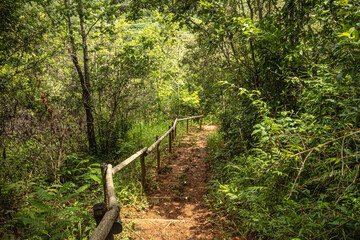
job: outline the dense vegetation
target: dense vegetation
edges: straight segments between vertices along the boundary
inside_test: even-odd
[[[174,115],[206,114],[208,120],[221,124],[220,131],[209,138],[209,148],[213,170],[212,190],[207,199],[213,207],[222,210],[237,227],[242,236],[264,239],[358,239],[360,230],[359,169],[358,151],[360,127],[359,91],[360,45],[359,35],[360,5],[356,0],[232,0],[226,1],[166,0],[118,1],[98,0],[94,1],[72,0],[57,1],[37,0],[3,0],[0,4],[0,146],[1,150],[0,197],[0,238],[5,239],[86,239],[95,227],[89,213],[92,203],[101,200],[101,183],[98,165],[102,161],[117,162],[137,150],[140,145],[148,145],[158,133],[165,131]],[[139,182],[122,174],[118,181],[122,187],[117,190],[122,204],[133,204],[141,200]],[[134,165],[126,174],[136,176],[138,166]]]
[[[208,142],[213,156],[215,189],[212,194],[215,206],[225,210],[233,219],[244,236],[253,236],[262,239],[359,239],[359,156],[358,152],[359,140],[359,45],[358,26],[360,5],[354,1],[293,1],[281,2],[243,1],[220,4],[203,2],[202,20],[206,31],[201,39],[204,44],[208,44],[212,51],[205,53],[207,61],[202,63],[209,69],[201,77],[208,87],[210,81],[218,86],[216,91],[222,91],[223,105],[217,107],[224,110],[219,114],[221,121],[221,133],[213,136]],[[204,94],[216,94],[209,91]]]

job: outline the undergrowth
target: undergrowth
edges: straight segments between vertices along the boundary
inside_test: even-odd
[[[250,99],[248,108],[254,108],[252,127],[244,106],[239,111],[237,120],[231,119],[233,126],[222,125],[222,130],[208,137],[208,147],[211,158],[213,174],[213,189],[210,194],[211,204],[217,209],[223,210],[236,224],[242,235],[262,239],[360,239],[360,190],[358,184],[359,169],[358,148],[360,130],[355,126],[357,110],[352,107],[348,99],[354,99],[355,92],[347,90],[340,85],[322,80],[313,80],[315,94],[306,89],[298,106],[305,107],[300,112],[284,111],[273,114],[270,107],[260,98],[260,93],[239,88],[239,94]],[[241,130],[241,121],[249,125],[247,130]],[[325,117],[318,118],[320,108]],[[325,97],[319,97],[322,93]],[[245,131],[250,132],[249,136]]]

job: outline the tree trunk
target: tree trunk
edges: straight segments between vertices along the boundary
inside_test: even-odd
[[[84,63],[84,74],[79,63],[76,49],[76,45],[73,31],[72,26],[69,4],[68,0],[64,0],[68,8],[68,12],[67,17],[68,23],[69,37],[71,49],[69,50],[71,55],[72,60],[78,74],[82,89],[82,94],[83,104],[85,109],[87,125],[87,133],[89,145],[89,149],[91,153],[96,153],[96,140],[95,135],[94,120],[92,112],[92,101],[90,89],[90,78],[88,64],[89,57],[88,59],[87,41],[85,29],[85,25],[83,16],[82,11],[82,5],[79,1],[78,8],[78,15],[79,13],[81,31],[83,47]]]

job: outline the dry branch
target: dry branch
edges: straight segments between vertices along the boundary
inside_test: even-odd
[[[317,149],[324,146],[328,144],[344,138],[351,136],[355,134],[360,133],[360,129],[359,131],[353,132],[344,136],[340,137],[337,138],[326,142],[317,146],[303,151],[295,154],[289,157],[291,158],[302,154],[306,152],[311,151],[315,149]]]

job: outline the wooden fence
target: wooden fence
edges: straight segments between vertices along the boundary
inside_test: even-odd
[[[173,124],[169,126],[169,130],[161,137],[156,137],[156,141],[151,146],[143,148],[119,164],[113,167],[111,164],[104,163],[100,164],[102,174],[104,191],[105,203],[98,203],[93,207],[94,213],[94,217],[98,225],[91,237],[90,240],[109,240],[113,239],[113,235],[122,232],[122,227],[119,214],[120,207],[116,199],[116,196],[113,179],[113,175],[115,174],[135,160],[140,157],[141,167],[141,181],[143,189],[146,189],[146,176],[145,157],[156,148],[157,164],[158,171],[161,168],[160,153],[159,145],[169,135],[169,143],[168,148],[169,152],[172,152],[172,143],[176,136],[176,124],[182,121],[186,121],[186,128],[188,134],[189,126],[189,120],[199,118],[200,131],[201,129],[201,125],[202,115],[198,116],[189,117],[180,119],[176,118]]]

